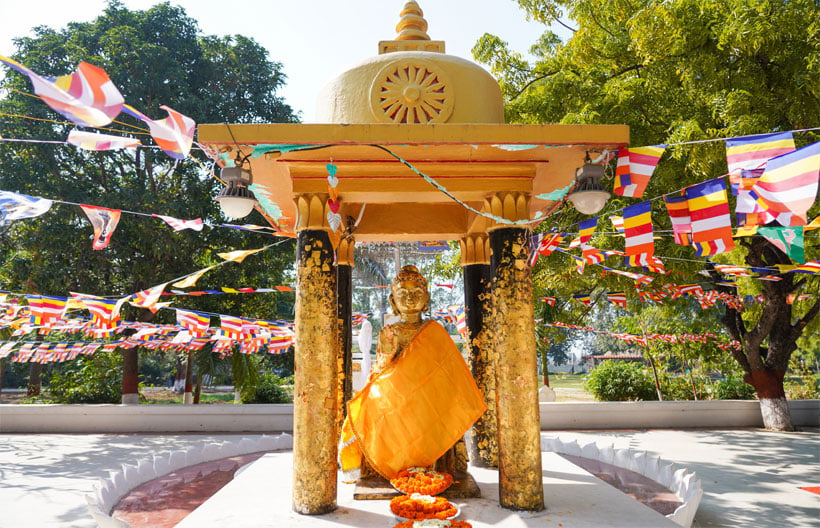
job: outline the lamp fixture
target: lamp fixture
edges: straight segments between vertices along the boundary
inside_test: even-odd
[[[604,174],[605,166],[590,163],[588,155],[586,161],[583,166],[577,169],[575,174],[576,184],[575,189],[567,196],[567,200],[571,202],[577,210],[583,214],[590,215],[598,213],[604,206],[611,195],[603,187],[600,182]]]
[[[249,214],[257,203],[255,196],[248,188],[252,180],[252,176],[250,171],[243,169],[239,163],[237,166],[223,168],[221,172],[221,178],[228,185],[221,190],[215,199],[219,204],[221,210],[226,217],[233,219],[243,218]]]

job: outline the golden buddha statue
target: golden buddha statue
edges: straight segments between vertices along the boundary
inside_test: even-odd
[[[463,435],[487,407],[463,358],[444,327],[436,321],[423,319],[422,314],[429,309],[430,296],[426,280],[415,266],[404,266],[391,283],[390,304],[399,321],[384,327],[379,334],[377,356],[369,382],[349,403],[348,416],[343,429],[341,457],[343,471],[360,468],[362,479],[379,475],[391,479],[399,471],[411,466],[429,467],[455,475],[466,473],[468,459]]]

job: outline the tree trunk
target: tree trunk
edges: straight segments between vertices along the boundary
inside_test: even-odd
[[[5,371],[6,362],[6,358],[0,358],[0,402],[2,402],[2,384]]]
[[[127,350],[123,350],[122,379],[122,391],[121,404],[139,404],[138,379],[138,346]]]
[[[193,404],[200,404],[200,399],[202,384],[202,380],[203,376],[198,371],[197,376],[197,381],[195,387],[193,399]]]
[[[28,384],[27,395],[29,397],[40,396],[41,391],[43,363],[35,362],[30,364],[29,380]]]
[[[783,386],[784,371],[778,371],[769,369],[755,370],[744,377],[744,381],[754,387],[759,398],[764,427],[769,430],[778,431],[795,431],[791,418]]]
[[[183,400],[183,404],[192,404],[193,402],[193,351],[189,351],[187,354]]]

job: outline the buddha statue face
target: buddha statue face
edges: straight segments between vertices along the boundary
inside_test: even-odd
[[[420,274],[415,266],[408,265],[403,267],[392,282],[389,300],[394,313],[406,316],[414,316],[422,313],[428,310],[430,297],[428,292],[426,279]]]

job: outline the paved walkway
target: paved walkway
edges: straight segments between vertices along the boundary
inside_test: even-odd
[[[705,492],[694,526],[735,528],[759,526],[820,527],[820,496],[798,489],[802,486],[820,486],[820,429],[813,428],[797,433],[773,433],[755,429],[709,430],[666,430],[563,432],[543,431],[544,436],[560,435],[563,440],[596,441],[639,450],[645,450],[697,472]],[[87,512],[84,498],[98,479],[119,468],[121,463],[132,463],[159,453],[186,448],[203,442],[235,440],[237,435],[48,435],[0,434],[0,528],[37,527],[93,528],[95,524]]]

